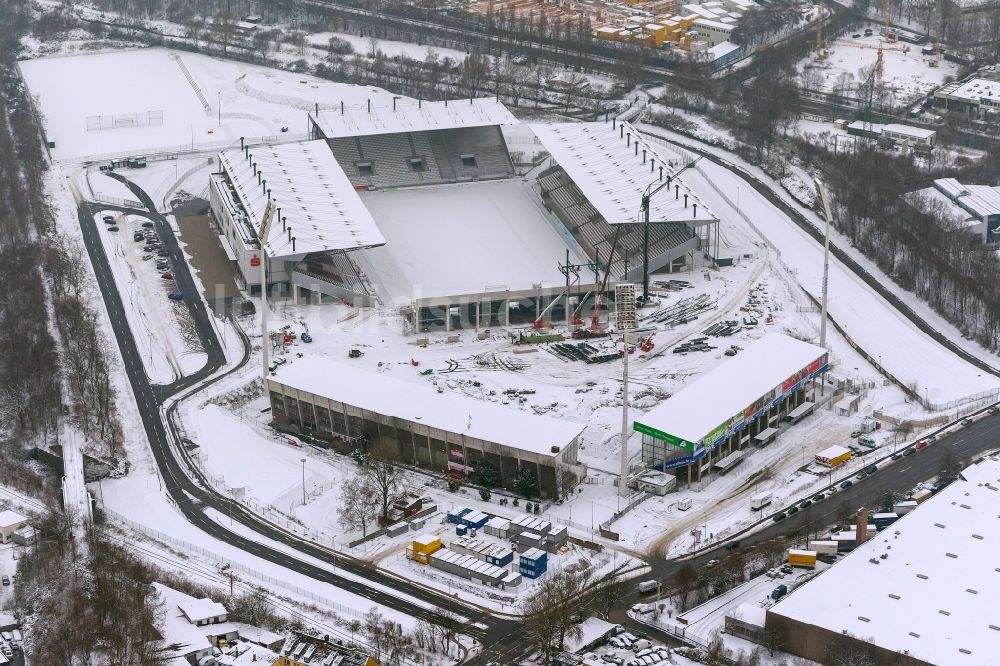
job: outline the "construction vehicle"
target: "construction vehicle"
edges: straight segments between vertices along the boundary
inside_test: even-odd
[[[553,299],[539,314],[532,324],[534,329],[539,330],[549,328],[550,324],[545,321],[545,317],[548,313],[561,299],[565,297],[567,301],[567,308],[569,301],[569,296],[570,288],[568,287]]]
[[[608,330],[600,324],[600,312],[603,305],[608,284],[610,277],[611,268],[623,225],[616,225],[615,231],[611,240],[607,263],[602,281],[595,296],[594,305],[594,313],[591,320],[591,326],[587,329],[578,329],[571,335],[576,339],[606,335]]]
[[[640,345],[640,350],[643,352],[647,352],[651,351],[654,347],[653,338],[655,334],[651,334],[646,338],[644,339]]]

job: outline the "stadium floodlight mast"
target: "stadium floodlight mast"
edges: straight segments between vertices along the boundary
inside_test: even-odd
[[[649,297],[649,249],[650,201],[653,196],[665,187],[669,187],[671,183],[671,178],[669,175],[666,180],[661,182],[653,189],[655,182],[648,185],[642,196],[640,210],[643,216],[644,235],[643,250],[643,296],[642,294],[643,305],[647,304]]]
[[[824,248],[824,257],[821,302],[820,347],[827,348],[826,332],[827,328],[828,298],[829,254],[830,231],[832,222],[832,216],[829,201],[829,196],[825,184],[817,178],[815,183],[820,196],[823,208],[825,221]]]
[[[262,373],[263,380],[266,382],[269,370],[269,343],[267,292],[267,262],[266,241],[270,226],[276,207],[276,202],[269,198],[264,211],[258,237],[258,243],[260,251],[261,309],[262,358],[263,362]]]

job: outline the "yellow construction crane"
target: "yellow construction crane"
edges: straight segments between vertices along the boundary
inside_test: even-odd
[[[817,59],[821,60],[825,58],[825,53],[822,47],[822,5],[817,3],[814,7],[816,15],[815,36],[815,46]]]
[[[944,29],[944,0],[937,0],[936,6],[937,12],[937,22],[933,56],[929,64],[932,67],[939,67],[940,63],[941,51],[943,47]]]
[[[880,42],[877,53],[877,57],[875,63],[875,78],[877,87],[881,88],[883,84],[884,70],[884,65],[883,48],[881,42]]]
[[[896,35],[891,29],[891,0],[883,0],[883,36],[886,41],[892,43],[896,42]]]

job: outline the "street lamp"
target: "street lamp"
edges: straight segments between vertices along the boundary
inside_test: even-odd
[[[306,503],[306,496],[305,473],[305,468],[306,458],[301,458],[302,468],[302,481],[303,503],[302,501],[303,507]]]

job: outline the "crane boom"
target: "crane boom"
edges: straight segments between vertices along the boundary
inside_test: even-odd
[[[618,241],[623,225],[618,224],[612,238],[608,261],[602,281],[595,297],[594,308],[594,313],[592,318],[590,330],[593,332],[600,329],[600,308],[602,307],[607,287],[609,281],[611,268],[615,251],[617,248]]]

